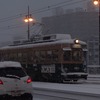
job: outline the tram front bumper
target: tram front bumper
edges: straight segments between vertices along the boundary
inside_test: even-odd
[[[79,73],[64,73],[60,74],[64,77],[65,80],[74,80],[83,79],[87,79],[88,73],[84,73],[80,72],[81,73],[77,72]]]

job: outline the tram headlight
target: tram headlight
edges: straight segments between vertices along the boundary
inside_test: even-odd
[[[75,39],[74,42],[75,44],[79,44],[79,40],[77,39]]]

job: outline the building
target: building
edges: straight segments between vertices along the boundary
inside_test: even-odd
[[[89,12],[84,11],[80,12],[82,11],[78,12],[67,13],[62,15],[57,15],[49,17],[46,17],[42,18],[42,24],[43,22],[45,26],[46,26],[44,30],[43,29],[43,34],[56,34],[60,33],[71,34],[72,37],[74,38],[78,38],[82,40],[87,42],[88,44],[88,50],[89,48],[88,55],[88,64],[99,64],[98,61],[99,61],[98,58],[99,58],[98,55],[98,50],[99,52],[98,46],[99,48],[98,44],[98,40],[97,38],[99,35],[99,21],[98,12],[94,11]]]
[[[98,65],[99,63],[99,53],[98,55],[99,51],[99,45],[98,47],[99,43],[99,38],[96,36],[92,37],[91,36],[89,40],[87,40],[88,48],[88,64],[91,65]]]

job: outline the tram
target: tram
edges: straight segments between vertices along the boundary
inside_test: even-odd
[[[1,62],[3,60],[9,61],[8,60],[12,61],[16,61],[20,62],[22,66],[26,69],[27,73],[32,77],[33,81],[57,82],[72,81],[77,81],[81,79],[87,80],[87,66],[86,62],[87,54],[87,44],[84,42],[76,39],[72,39],[70,35],[68,34],[52,34],[50,35],[43,35],[34,37],[31,41],[23,41],[17,42],[15,40],[14,44],[0,48],[0,58]]]

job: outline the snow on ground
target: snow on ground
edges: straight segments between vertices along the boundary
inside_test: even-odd
[[[91,74],[89,74],[88,77],[99,78],[100,78],[100,75],[96,74],[95,75]]]
[[[33,88],[36,88],[34,87],[39,88],[37,87],[42,88],[49,89],[47,88],[55,90],[68,91],[70,91],[77,92],[75,91],[85,93],[98,94],[100,95],[100,85],[96,84],[85,84],[87,83],[79,84],[63,84],[55,83],[51,83],[37,82],[33,82]]]
[[[69,93],[67,92],[71,93],[75,93],[78,94],[76,93],[80,94],[81,93],[82,94],[89,95],[93,96],[92,95],[96,96],[100,95],[100,84],[94,84],[83,82],[85,83],[80,83],[76,84],[78,83],[73,84],[65,83],[67,84],[57,83],[53,83],[39,82],[33,82],[33,84],[32,84],[35,92],[35,89],[41,88],[39,89],[43,90],[41,89],[46,90],[44,89],[49,90],[51,90],[49,89],[56,91],[61,91],[62,93],[66,93],[64,92]],[[40,97],[38,96],[34,96],[34,100],[47,100],[47,97],[44,99],[41,98],[41,95]],[[49,99],[48,97],[48,100],[56,100],[54,99]],[[96,99],[91,99],[94,100]],[[85,100],[87,100],[86,98]],[[96,100],[98,100],[97,98]]]

